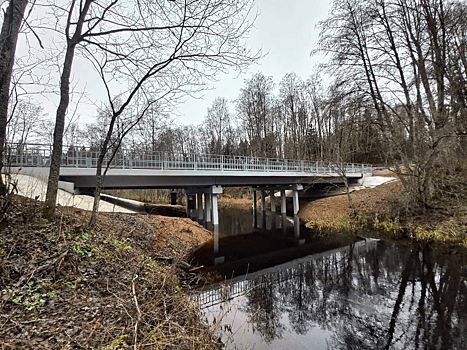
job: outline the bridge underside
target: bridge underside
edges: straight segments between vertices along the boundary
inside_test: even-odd
[[[112,171],[111,169],[105,178],[103,187],[107,189],[129,189],[174,188],[208,187],[213,185],[226,187],[255,186],[287,185],[296,184],[310,185],[315,184],[326,184],[339,182],[343,182],[342,177],[337,174],[312,176],[299,173],[285,176],[280,173],[251,173],[247,174],[243,173],[227,172],[223,174],[198,171],[148,171],[143,175],[140,170],[137,174],[131,170],[124,170]],[[75,189],[90,189],[95,187],[95,174],[84,174],[80,175],[70,174],[64,169],[60,176],[60,180],[74,183]],[[351,174],[348,178],[359,179],[363,176],[360,174]]]

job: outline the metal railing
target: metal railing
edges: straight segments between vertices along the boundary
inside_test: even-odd
[[[336,174],[340,175],[356,173],[373,173],[373,167],[363,164],[346,164],[338,165],[321,161],[310,161],[226,155],[196,154],[177,154],[166,152],[146,152],[142,153],[127,149],[123,149],[118,151],[112,160],[108,157],[104,158],[103,167],[110,163],[110,168],[121,169],[144,169],[167,170],[211,170],[218,171],[271,172],[326,174]],[[14,167],[49,167],[52,150],[52,145],[32,144],[9,144],[6,148],[4,164]],[[97,166],[99,151],[88,147],[64,147],[61,163],[61,167],[93,168]]]

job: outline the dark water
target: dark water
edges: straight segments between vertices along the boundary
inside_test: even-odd
[[[220,335],[228,349],[422,349],[467,349],[467,269],[454,263],[441,260],[428,251],[420,252],[407,247],[372,241],[357,243],[351,246],[309,256],[245,276],[238,277],[225,284],[207,287],[199,294],[198,301],[210,323],[218,321]]]

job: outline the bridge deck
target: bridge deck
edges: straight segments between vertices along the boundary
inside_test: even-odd
[[[360,164],[344,164],[340,166],[331,163],[296,160],[235,156],[200,154],[177,154],[162,152],[155,152],[137,153],[127,150],[121,150],[112,159],[108,158],[104,159],[104,166],[109,165],[109,170],[104,182],[104,188],[175,188],[202,187],[215,185],[226,186],[260,186],[321,183],[341,181],[343,176],[349,178],[361,178],[363,174],[372,172],[372,167]],[[64,147],[67,151],[63,153],[60,174],[60,180],[74,183],[76,188],[93,188],[95,184],[95,170],[99,153],[89,148]],[[22,173],[37,174],[48,176],[48,167],[50,163],[51,145],[35,145],[17,144],[8,146],[8,154],[4,163],[17,170],[21,169]]]

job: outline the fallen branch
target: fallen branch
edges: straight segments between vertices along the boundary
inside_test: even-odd
[[[135,290],[135,281],[138,277],[138,275],[135,275],[132,281],[132,291],[135,304],[137,310],[138,316],[137,320],[135,324],[134,337],[134,349],[136,350],[137,348],[137,338],[138,328],[138,324],[141,318],[141,311],[139,307],[137,298]]]

